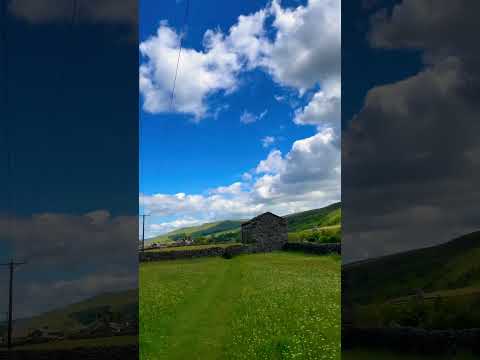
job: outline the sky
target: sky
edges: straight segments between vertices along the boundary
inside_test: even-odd
[[[480,151],[478,114],[480,110],[478,95],[480,86],[479,61],[477,41],[479,2],[470,0],[452,1],[409,0],[393,1],[366,0],[345,4],[342,14],[342,66],[344,107],[342,111],[342,204],[343,262],[350,262],[439,244],[479,229],[479,159]]]
[[[187,20],[185,25],[186,0],[157,2],[147,0],[140,3],[140,100],[140,212],[151,215],[146,222],[146,238],[182,227],[226,219],[246,219],[266,211],[282,215],[321,207],[340,200],[340,177],[341,37],[340,0],[228,2],[190,0]],[[173,102],[172,93],[181,37],[182,46]]]

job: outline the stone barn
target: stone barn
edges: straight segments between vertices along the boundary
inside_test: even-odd
[[[285,219],[270,212],[266,212],[246,222],[241,225],[241,242],[245,244],[256,245],[259,250],[266,251],[279,250],[287,242],[288,236],[287,222]]]

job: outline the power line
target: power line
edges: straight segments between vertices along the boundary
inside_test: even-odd
[[[181,36],[180,39],[179,50],[177,60],[176,68],[173,85],[171,96],[171,100],[170,105],[171,109],[173,109],[173,105],[175,90],[177,77],[178,73],[179,65],[183,43],[186,27],[189,11],[189,0],[186,0],[186,4],[184,20],[183,27],[184,32]]]

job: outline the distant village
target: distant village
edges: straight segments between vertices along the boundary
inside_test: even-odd
[[[169,243],[153,243],[146,246],[145,247],[146,250],[151,249],[158,249],[172,247],[195,245],[195,241],[192,237],[191,235],[184,235],[182,238],[174,240],[173,242]],[[142,249],[142,244],[140,241],[139,245],[139,249]]]

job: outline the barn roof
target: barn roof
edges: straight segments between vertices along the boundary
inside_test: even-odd
[[[242,226],[258,220],[268,215],[269,216],[273,216],[283,221],[287,221],[282,217],[277,215],[271,212],[265,212],[251,219],[250,220],[243,223],[242,222]]]

